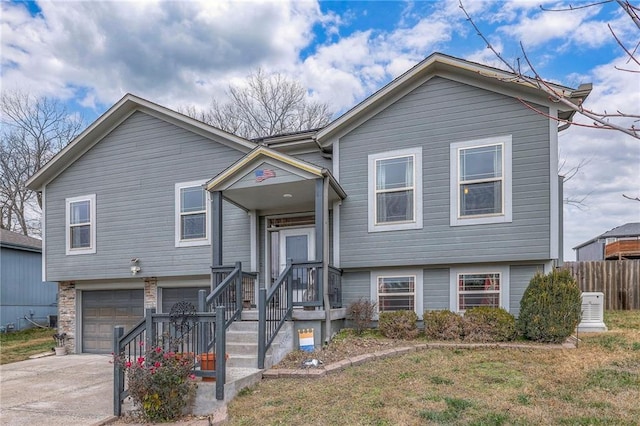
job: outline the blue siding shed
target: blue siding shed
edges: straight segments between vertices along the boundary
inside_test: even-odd
[[[19,330],[32,327],[35,323],[43,325],[49,324],[49,316],[57,314],[57,282],[42,282],[42,252],[40,240],[5,230],[0,230],[0,327],[4,330]]]

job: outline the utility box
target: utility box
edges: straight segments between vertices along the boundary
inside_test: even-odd
[[[608,330],[604,322],[604,294],[601,292],[582,292],[582,314],[581,321],[578,326],[578,332],[603,332]]]

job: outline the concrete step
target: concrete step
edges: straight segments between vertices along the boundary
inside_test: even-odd
[[[229,354],[229,357],[227,361],[227,366],[230,368],[257,368],[258,363],[258,359],[257,354],[253,355]],[[265,358],[265,365],[270,365],[266,363],[271,361],[272,357],[268,352]]]
[[[217,401],[215,398],[215,382],[198,382],[198,386],[194,403],[191,410],[192,414],[201,416],[208,415],[216,411],[225,407],[227,403],[233,399],[242,389],[249,387],[258,382],[262,379],[262,370],[254,368],[237,368],[227,367],[226,376],[226,383],[224,389],[224,401]]]
[[[227,341],[226,350],[228,354],[247,354],[245,355],[255,354],[257,357],[258,349],[258,343],[255,341],[250,343],[246,342],[231,342]]]
[[[227,331],[240,332],[258,332],[259,325],[258,321],[247,321],[243,320],[241,321],[236,321],[231,324]]]

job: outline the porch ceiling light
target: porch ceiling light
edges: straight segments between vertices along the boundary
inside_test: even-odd
[[[284,193],[283,196],[285,198],[292,198],[293,196],[292,194],[288,193]]]

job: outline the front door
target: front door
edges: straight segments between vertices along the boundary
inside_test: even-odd
[[[315,261],[315,228],[296,228],[294,229],[284,229],[279,231],[279,274],[286,268],[288,258],[293,262],[300,262]],[[301,302],[313,301],[317,295],[315,292],[315,268],[293,268],[292,272],[293,294],[293,299],[294,303]]]
[[[288,258],[295,262],[315,261],[315,228],[297,228],[295,229],[284,229],[279,231],[279,274],[285,269]]]

